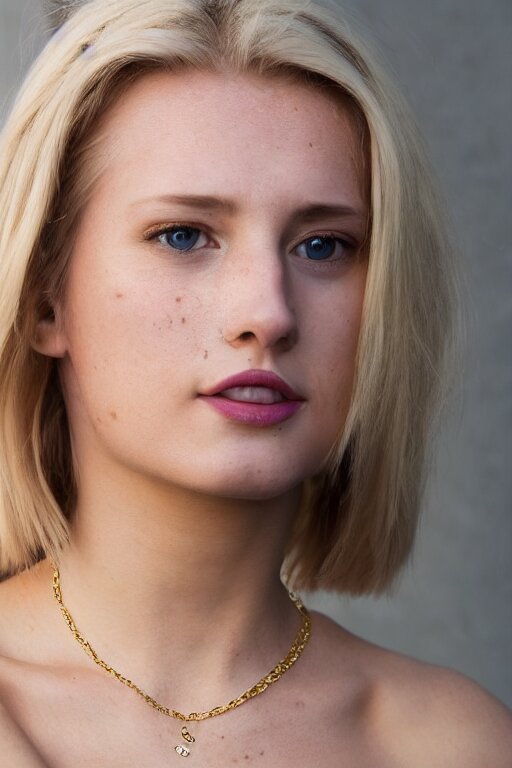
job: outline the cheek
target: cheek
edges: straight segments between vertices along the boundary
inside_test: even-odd
[[[169,343],[169,337],[177,341],[185,336],[190,326],[190,301],[173,285],[155,270],[149,274],[147,270],[124,268],[122,264],[114,263],[112,269],[96,266],[93,260],[81,259],[78,253],[77,263],[70,275],[66,304],[67,324],[71,342],[100,350],[107,350],[110,356],[117,350],[124,352],[130,350],[132,359],[136,354],[154,360],[152,350]]]
[[[77,269],[69,283],[66,305],[66,328],[68,340],[68,361],[64,369],[69,394],[87,404],[87,409],[96,416],[101,411],[102,417],[113,409],[117,412],[135,405],[142,397],[159,401],[167,399],[179,384],[179,370],[178,361],[198,357],[203,360],[206,345],[195,343],[197,326],[200,322],[198,302],[183,293],[167,287],[163,281],[132,281],[104,273],[101,279],[94,280],[93,274],[83,275]]]
[[[338,414],[345,419],[351,399],[360,331],[366,274],[366,267],[362,265],[357,271],[351,274],[341,291],[333,291],[331,295],[321,303],[321,311],[317,311],[312,321],[314,328],[311,338],[313,345],[315,380],[313,387],[315,391],[319,392],[325,408],[333,418]]]

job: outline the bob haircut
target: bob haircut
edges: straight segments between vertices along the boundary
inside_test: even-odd
[[[0,576],[7,577],[47,556],[57,561],[68,539],[77,490],[69,430],[56,362],[33,350],[37,321],[51,315],[52,302],[63,290],[78,220],[99,173],[89,170],[96,146],[94,129],[101,115],[137,77],[154,70],[180,71],[187,68],[294,78],[338,95],[353,113],[367,160],[371,218],[367,246],[369,264],[351,405],[345,426],[319,474],[306,482],[284,569],[295,588],[328,589],[355,594],[386,590],[411,552],[422,494],[428,430],[441,394],[440,382],[453,327],[451,307],[455,287],[450,244],[417,131],[396,89],[335,7],[304,0],[70,0],[49,5],[55,32],[29,74],[4,129],[0,147]]]

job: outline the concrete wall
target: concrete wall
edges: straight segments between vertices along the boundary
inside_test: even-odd
[[[511,515],[512,479],[512,347],[510,333],[512,315],[511,212],[511,156],[512,106],[510,97],[512,6],[508,0],[385,0],[347,0],[344,5],[369,29],[404,88],[424,130],[457,233],[463,266],[470,285],[472,319],[466,369],[461,380],[462,410],[457,403],[439,441],[436,470],[432,475],[416,555],[392,598],[351,600],[327,595],[316,596],[312,602],[352,630],[380,644],[463,671],[512,705],[512,520]],[[38,0],[0,0],[0,104],[5,104],[42,42],[42,25]]]

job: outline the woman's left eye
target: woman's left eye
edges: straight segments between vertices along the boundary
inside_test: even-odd
[[[355,246],[349,241],[334,235],[315,235],[298,244],[295,249],[300,257],[313,261],[336,261],[345,259],[355,250]]]
[[[163,245],[167,246],[175,250],[183,252],[191,251],[204,246],[208,243],[208,239],[205,233],[199,228],[188,226],[181,226],[177,225],[152,234],[151,239],[155,239]]]

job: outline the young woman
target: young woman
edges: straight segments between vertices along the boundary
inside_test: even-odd
[[[337,12],[304,0],[88,0],[55,8],[55,33],[32,70],[4,130],[0,163],[0,565],[0,726],[4,765],[40,768],[192,765],[213,768],[231,765],[373,768],[506,766],[512,744],[506,709],[475,685],[456,674],[373,647],[302,604],[287,588],[327,588],[354,594],[384,591],[411,550],[421,490],[425,442],[446,354],[453,280],[449,247],[414,128],[394,90]]]

